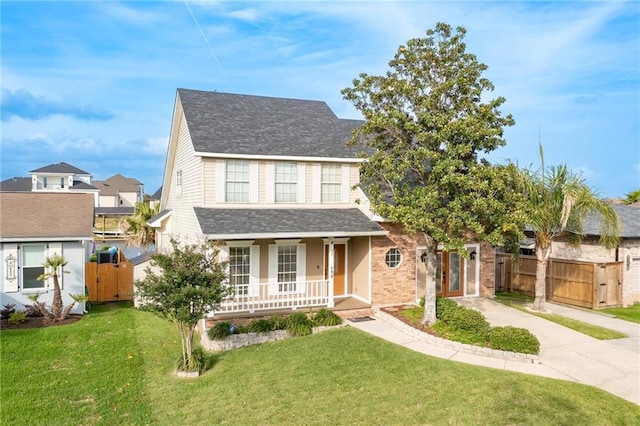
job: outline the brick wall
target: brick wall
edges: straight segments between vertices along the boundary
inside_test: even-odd
[[[409,235],[404,233],[400,224],[380,223],[390,234],[386,237],[372,237],[371,245],[372,265],[372,305],[384,305],[410,303],[414,303],[416,296],[416,247],[425,245],[424,236],[420,234]],[[489,244],[481,243],[480,248],[480,296],[493,297],[495,284],[495,251]],[[395,269],[386,265],[385,260],[386,253],[392,248],[398,248],[402,255],[402,261]]]

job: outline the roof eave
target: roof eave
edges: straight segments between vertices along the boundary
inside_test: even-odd
[[[380,231],[369,231],[347,232],[298,232],[276,233],[258,233],[236,234],[207,234],[206,236],[211,240],[232,240],[255,239],[281,239],[304,238],[340,238],[349,237],[372,236],[387,236],[389,231],[383,230]]]
[[[285,161],[297,161],[320,162],[327,162],[356,163],[361,163],[365,161],[365,158],[351,157],[328,157],[306,156],[295,156],[273,155],[242,154],[228,153],[216,153],[195,151],[193,155],[202,157],[211,158],[242,159]]]

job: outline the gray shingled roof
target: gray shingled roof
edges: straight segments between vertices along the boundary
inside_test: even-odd
[[[0,239],[5,240],[30,239],[39,238],[46,240],[58,238],[64,239],[77,238],[81,239],[92,238],[93,234],[94,211],[93,196],[89,194],[77,193],[41,192],[0,192]]]
[[[363,148],[344,146],[352,137],[352,130],[361,125],[362,121],[356,120],[338,119],[325,102],[245,95],[178,89],[178,97],[183,108],[195,152],[256,155],[352,158]]]
[[[150,198],[154,200],[160,200],[162,193],[162,186],[160,186],[157,190],[157,191],[153,193]]]
[[[92,190],[96,190],[98,189],[94,186],[85,182],[81,181],[75,181],[71,189],[80,190],[90,189]]]
[[[91,174],[70,164],[65,162],[58,163],[52,164],[30,171],[29,173],[63,173],[76,174],[89,175]]]
[[[134,207],[95,207],[95,215],[114,216],[119,216],[134,215]]]
[[[612,205],[620,218],[621,228],[620,237],[625,238],[640,238],[640,208],[628,205]],[[583,232],[587,235],[600,236],[600,216],[596,214],[588,214],[583,221]]]
[[[29,177],[13,177],[0,182],[0,191],[9,192],[27,192],[31,191],[32,187],[32,179]]]
[[[347,209],[228,209],[195,207],[194,210],[203,234],[215,239],[268,238],[338,237],[365,235],[386,235],[386,231],[379,225],[371,220],[357,208]]]

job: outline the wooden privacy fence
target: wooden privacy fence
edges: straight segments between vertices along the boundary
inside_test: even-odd
[[[133,300],[133,269],[131,261],[121,261],[117,263],[103,263],[89,262],[85,264],[85,282],[88,288],[89,298],[89,302],[103,302],[129,300]]]
[[[604,263],[575,261],[560,259],[550,259],[547,264],[546,291],[547,299],[572,305],[596,309],[621,306],[622,296],[622,262],[608,262]],[[521,255],[518,266],[513,261],[511,255],[505,254],[496,254],[496,281],[495,286],[498,291],[514,291],[535,296],[536,262],[535,256]]]

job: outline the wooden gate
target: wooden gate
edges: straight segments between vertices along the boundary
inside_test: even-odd
[[[101,302],[131,300],[133,299],[133,269],[131,261],[122,261],[118,263],[102,263],[90,262],[85,264],[85,282],[88,288],[90,302]]]
[[[596,309],[621,306],[622,298],[622,262],[597,263],[576,261],[560,259],[549,259],[547,266],[546,287],[546,295],[549,300],[572,305]],[[535,256],[521,255],[518,264],[513,263],[511,255],[500,254],[496,255],[496,288],[506,291],[513,291],[535,296],[536,260]]]

